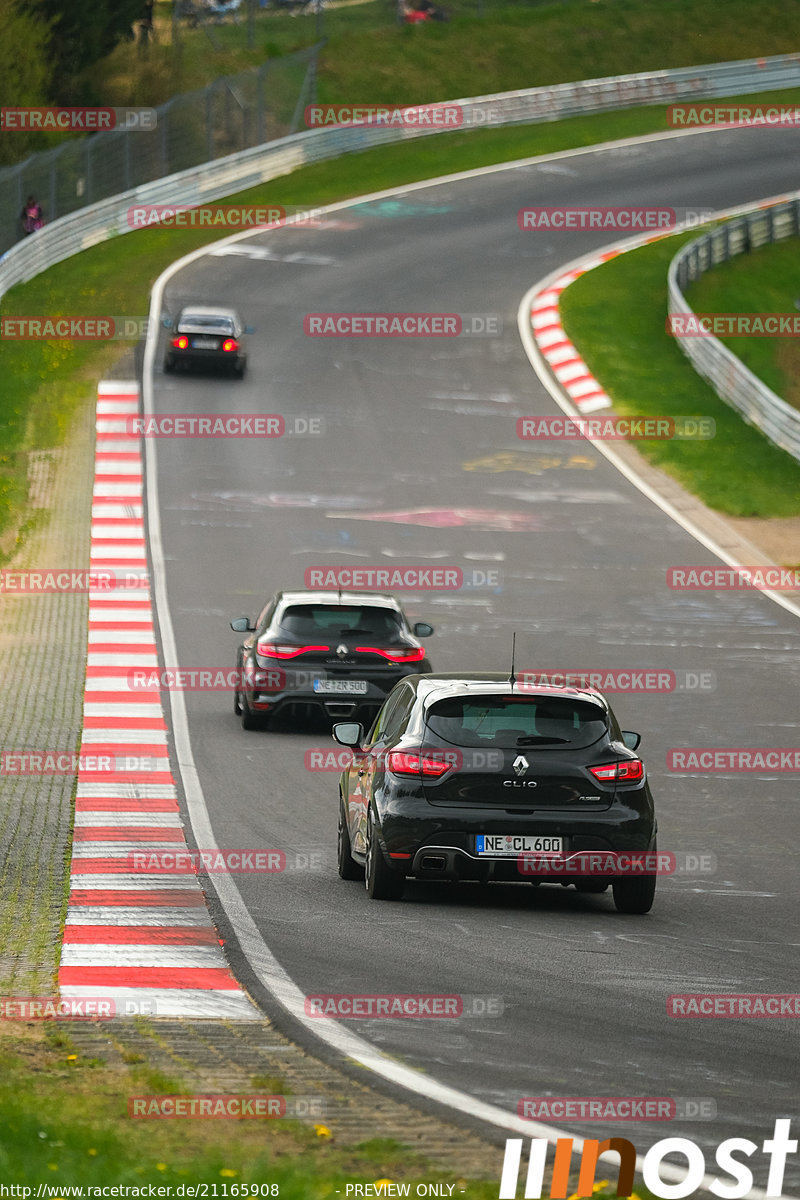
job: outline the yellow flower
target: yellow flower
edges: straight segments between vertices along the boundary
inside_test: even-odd
[[[385,1186],[390,1185],[394,1182],[386,1177],[375,1182],[373,1186],[377,1187],[380,1186]]]
[[[98,1152],[95,1148],[89,1148],[86,1153],[90,1156],[96,1156]]]
[[[57,1171],[58,1169],[58,1164],[54,1163],[48,1163],[47,1166],[51,1171]]]
[[[219,1175],[225,1177],[234,1177],[239,1173],[233,1169],[223,1168],[219,1170]]]
[[[76,1054],[71,1054],[73,1055],[68,1055],[66,1061],[71,1062],[77,1061],[78,1055]]]
[[[314,1124],[314,1130],[317,1136],[324,1139],[332,1137],[330,1129],[327,1126],[320,1124]]]
[[[167,1170],[167,1164],[165,1163],[159,1162],[155,1164],[157,1171],[163,1171]]]

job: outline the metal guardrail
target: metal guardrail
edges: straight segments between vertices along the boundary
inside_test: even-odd
[[[15,284],[26,281],[73,254],[130,231],[126,212],[133,205],[159,204],[189,206],[216,200],[286,174],[300,166],[383,145],[444,132],[441,127],[363,126],[332,126],[294,134],[168,176],[121,193],[59,219],[10,248],[0,260],[0,298]],[[709,98],[800,86],[800,54],[588,80],[445,102],[450,106],[459,105],[463,111],[463,129],[554,121],[571,116],[688,99]]]
[[[800,461],[800,411],[791,406],[748,369],[734,353],[714,336],[677,337],[678,345],[700,375],[710,383],[720,397],[736,409],[747,422],[757,427],[774,443]],[[723,224],[693,240],[681,249],[671,262],[668,274],[668,310],[671,315],[693,315],[683,292],[688,284],[716,265],[738,255],[771,243],[800,235],[800,198],[795,198],[745,215]]]
[[[62,141],[58,146],[32,154],[14,165],[0,167],[0,252],[7,250],[23,236],[20,216],[25,198],[32,193],[43,207],[48,223],[130,189],[299,131],[302,126],[302,113],[316,71],[321,42],[293,54],[275,58],[233,76],[219,78],[201,89],[176,95],[155,109],[155,129],[120,129]]]

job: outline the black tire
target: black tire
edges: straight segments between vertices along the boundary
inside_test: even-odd
[[[365,872],[365,885],[369,897],[374,900],[398,900],[402,898],[405,885],[405,877],[391,869],[384,859],[375,830],[373,819],[370,814],[367,836],[367,854]]]
[[[169,358],[164,359],[163,367],[164,373],[172,373],[175,368],[175,364],[173,360]]]
[[[337,834],[337,865],[340,878],[350,881],[360,880],[364,879],[364,868],[352,858],[351,845],[349,833],[340,802]]]
[[[245,371],[245,364],[240,364],[235,366],[233,371],[234,377],[240,380],[244,379]]]
[[[241,698],[241,720],[242,728],[247,731],[255,731],[262,730],[265,726],[263,717],[255,715],[248,706],[246,696],[243,694]]]
[[[241,694],[238,689],[234,689],[233,698],[233,704],[234,714],[241,717],[242,711]],[[243,669],[241,659],[236,664],[236,669],[239,674],[239,679],[241,680],[243,676]]]
[[[618,912],[635,915],[648,913],[653,905],[656,888],[656,874],[637,877],[628,877],[614,880],[612,886],[614,903]]]

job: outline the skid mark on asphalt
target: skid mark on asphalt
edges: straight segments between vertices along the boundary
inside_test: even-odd
[[[98,390],[95,471],[92,512],[91,570],[136,574],[135,587],[90,590],[87,666],[80,768],[78,776],[70,893],[59,975],[62,996],[114,1000],[118,1013],[145,1012],[157,1016],[261,1018],[230,973],[196,874],[146,874],[131,871],[130,856],[135,852],[188,850],[177,801],[177,789],[171,771],[161,693],[133,687],[129,676],[133,668],[158,665],[146,554],[142,504],[143,470],[140,441],[126,436],[126,417],[140,412],[137,384],[101,383]]]

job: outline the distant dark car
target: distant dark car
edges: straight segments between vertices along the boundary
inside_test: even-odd
[[[240,673],[241,689],[235,693],[234,707],[246,730],[262,727],[268,718],[281,713],[294,717],[322,716],[334,720],[348,718],[371,721],[396,683],[406,675],[431,672],[432,668],[419,639],[432,635],[433,627],[424,622],[411,626],[397,600],[387,593],[298,590],[277,593],[267,604],[253,626],[247,616],[231,621],[232,630],[249,635],[238,650],[236,666]]]
[[[502,674],[430,674],[407,677],[393,689],[367,736],[357,722],[337,723],[332,730],[336,741],[353,749],[353,759],[339,781],[338,868],[342,879],[366,878],[367,893],[374,899],[400,899],[408,876],[423,880],[460,880],[574,884],[579,891],[602,894],[611,883],[616,909],[626,913],[646,913],[654,901],[656,875],[637,873],[654,859],[657,826],[644,764],[635,754],[641,735],[622,731],[606,699],[594,689],[521,688]]]
[[[172,327],[171,334],[164,358],[164,372],[173,372],[177,366],[223,369],[240,378],[244,376],[248,358],[242,347],[242,338],[246,331],[238,314],[233,310],[192,305],[182,309]]]

